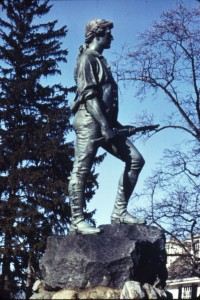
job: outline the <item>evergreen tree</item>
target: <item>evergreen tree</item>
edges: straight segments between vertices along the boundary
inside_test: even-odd
[[[0,19],[0,115],[0,132],[1,136],[0,143],[0,255],[2,270],[2,279],[4,287],[15,292],[20,288],[25,289],[26,271],[29,262],[30,269],[38,269],[38,261],[45,248],[46,238],[52,234],[64,234],[70,221],[70,207],[66,199],[67,193],[68,179],[72,165],[73,151],[73,143],[66,143],[66,137],[71,129],[69,121],[70,117],[70,110],[67,103],[68,92],[72,92],[74,88],[68,89],[60,84],[48,85],[44,79],[61,74],[58,66],[58,62],[66,63],[67,50],[63,50],[61,41],[67,34],[66,26],[56,30],[57,20],[42,24],[42,17],[48,13],[51,8],[48,0],[43,1],[35,0],[7,0],[1,2],[0,8],[5,12],[5,18]],[[92,189],[95,176],[91,174],[93,180]]]

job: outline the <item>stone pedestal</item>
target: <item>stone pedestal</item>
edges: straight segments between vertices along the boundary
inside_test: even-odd
[[[141,284],[148,283],[152,285],[158,280],[161,288],[165,287],[165,282],[167,278],[166,263],[165,238],[162,232],[158,228],[139,225],[124,225],[104,225],[100,226],[104,232],[98,235],[79,235],[53,236],[48,238],[46,251],[40,262],[40,269],[47,288],[50,290],[69,289],[81,290],[100,286],[122,289],[125,283],[130,280],[140,282]]]

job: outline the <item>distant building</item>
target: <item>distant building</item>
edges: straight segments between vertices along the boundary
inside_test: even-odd
[[[184,255],[188,250],[192,254],[191,240],[189,239],[184,241],[184,245],[185,249],[175,240],[170,240],[166,242],[166,250],[168,255],[167,266],[169,273],[169,278],[167,281],[167,290],[172,293],[174,299],[194,299],[198,297],[200,298],[200,278],[198,277],[191,276],[190,271],[191,273],[191,268],[188,262],[189,262]],[[196,235],[194,239],[194,251],[196,256],[200,259],[200,235]]]
[[[192,277],[190,278],[177,279],[171,280],[167,280],[167,290],[172,293],[173,297],[173,299],[196,299],[198,296],[200,300],[200,278],[196,277]]]

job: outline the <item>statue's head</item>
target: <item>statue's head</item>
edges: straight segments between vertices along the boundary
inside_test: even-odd
[[[95,19],[88,22],[85,28],[85,43],[88,44],[94,39],[94,37],[103,35],[108,28],[111,29],[113,28],[113,23],[109,21],[102,19]]]

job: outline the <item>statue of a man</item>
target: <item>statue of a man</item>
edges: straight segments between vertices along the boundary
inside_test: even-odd
[[[106,59],[102,55],[104,49],[109,49],[113,38],[111,31],[113,27],[113,23],[102,19],[96,19],[91,21],[86,25],[85,34],[85,45],[80,47],[80,51],[75,70],[75,79],[78,91],[78,98],[75,102],[76,110],[73,126],[76,133],[76,138],[75,159],[69,185],[69,193],[72,216],[72,222],[69,232],[87,234],[95,234],[100,232],[100,228],[96,228],[85,221],[83,212],[84,198],[84,193],[87,176],[92,166],[99,144],[90,142],[104,136],[104,141],[101,145],[104,149],[125,163],[125,168],[120,178],[117,194],[111,218],[112,224],[145,224],[145,220],[138,219],[127,212],[127,207],[129,199],[137,182],[138,176],[144,164],[144,160],[142,156],[128,138],[114,135],[113,128],[124,128],[117,120],[118,114],[118,88]]]

